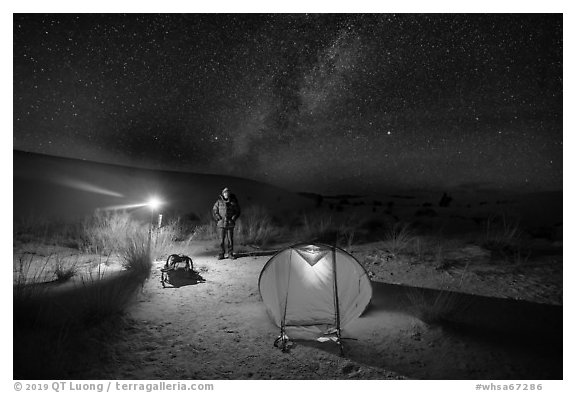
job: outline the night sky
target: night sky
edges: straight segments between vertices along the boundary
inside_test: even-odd
[[[179,15],[138,14],[14,15],[14,20],[14,116],[13,149],[141,167],[233,175],[263,181],[293,190],[323,192],[366,192],[397,188],[431,188],[476,187],[531,190],[562,189],[562,15],[359,14]]]

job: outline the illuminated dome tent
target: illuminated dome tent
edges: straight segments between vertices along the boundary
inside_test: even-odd
[[[339,248],[323,245],[298,244],[287,248],[274,255],[262,269],[259,280],[259,291],[269,314],[277,326],[281,328],[281,333],[275,344],[281,343],[281,347],[285,351],[288,338],[313,339],[320,341],[334,340],[342,347],[340,339],[341,328],[361,315],[370,301],[372,294],[372,287],[366,271],[354,257]]]

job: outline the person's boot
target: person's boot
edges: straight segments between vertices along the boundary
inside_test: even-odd
[[[230,251],[229,256],[231,260],[235,260],[236,258],[235,254],[232,252],[231,253]]]
[[[224,258],[224,254],[219,254],[217,258],[219,260],[225,259]]]

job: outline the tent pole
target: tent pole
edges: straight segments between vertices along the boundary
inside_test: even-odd
[[[284,305],[283,315],[281,323],[281,329],[280,336],[275,340],[274,347],[278,343],[280,343],[282,352],[287,352],[288,348],[287,344],[288,339],[285,333],[285,324],[288,298],[290,283],[292,263],[292,255],[293,251],[291,249],[290,254],[289,265],[286,295]]]
[[[332,253],[333,270],[334,282],[334,292],[335,306],[336,322],[336,326],[337,342],[340,348],[340,355],[343,356],[344,354],[343,346],[341,341],[340,320],[339,300],[338,293],[337,277],[336,260],[336,245],[333,246]]]

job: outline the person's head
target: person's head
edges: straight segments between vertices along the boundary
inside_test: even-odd
[[[222,194],[225,199],[228,199],[230,195],[230,191],[227,187],[222,190]]]

